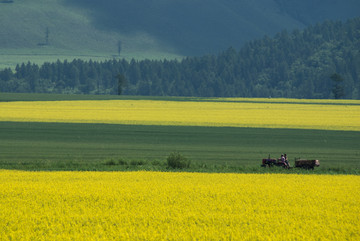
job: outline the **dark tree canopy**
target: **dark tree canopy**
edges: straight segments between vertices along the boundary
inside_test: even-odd
[[[207,55],[200,57],[188,57],[181,60],[134,60],[129,61],[116,59],[100,62],[78,60],[49,63],[45,63],[40,66],[30,63],[16,65],[15,72],[8,68],[0,71],[0,91],[7,92],[69,93],[100,94],[113,94],[167,96],[245,97],[270,97],[309,98],[347,98],[360,99],[360,18],[355,18],[344,23],[328,21],[308,28],[302,31],[298,30],[291,32],[283,31],[272,38],[266,36],[259,40],[249,42],[239,51],[233,48],[229,48],[218,55]]]
[[[343,84],[344,80],[339,74],[335,73],[330,77],[333,82],[333,87],[332,91],[335,99],[339,99],[345,96],[345,94]]]
[[[118,80],[117,85],[118,89],[117,94],[120,95],[123,93],[123,89],[126,83],[126,79],[124,75],[122,74],[118,74],[117,77],[117,82]]]

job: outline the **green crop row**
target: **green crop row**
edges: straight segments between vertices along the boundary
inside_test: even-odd
[[[360,142],[360,136],[358,132],[348,131],[331,131],[280,129],[210,127],[164,126],[148,126],[126,125],[51,123],[32,123],[0,122],[0,169],[51,170],[170,170],[166,164],[166,160],[170,153],[177,151],[191,161],[190,167],[185,169],[189,171],[230,172],[298,172],[295,170],[280,170],[280,168],[265,169],[260,167],[262,158],[270,156],[274,158],[280,157],[280,153],[287,153],[291,164],[294,164],[294,158],[316,159],[320,160],[320,167],[316,168],[314,173],[359,173],[360,167],[359,161],[360,153],[358,146]]]

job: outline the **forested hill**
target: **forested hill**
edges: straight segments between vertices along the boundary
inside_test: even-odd
[[[41,66],[29,63],[17,66],[14,72],[10,69],[6,69],[0,72],[0,91],[7,92],[32,92],[114,94],[121,90],[123,94],[132,95],[212,96],[267,97],[318,98],[331,98],[338,97],[360,99],[360,17],[344,22],[333,22],[329,21],[300,30],[296,30],[292,32],[283,31],[272,38],[266,37],[259,40],[249,42],[238,51],[232,47],[217,55],[208,55],[201,57],[189,57],[182,60],[151,60],[137,61],[115,60],[99,62],[77,60],[52,63],[46,63]],[[334,96],[334,87],[345,94]],[[119,88],[119,83],[125,82],[124,88]],[[335,72],[338,78],[330,78]]]
[[[128,60],[134,58],[138,60],[145,59],[166,59],[182,58],[186,56],[201,56],[207,54],[216,54],[231,46],[239,50],[246,42],[261,38],[265,35],[272,37],[281,30],[303,29],[309,25],[327,20],[336,21],[341,21],[360,16],[360,0],[354,0],[22,0],[0,1],[0,69],[14,66],[18,63],[30,61],[40,64],[50,61],[79,58],[85,60],[93,59],[100,60],[108,59],[118,55]]]

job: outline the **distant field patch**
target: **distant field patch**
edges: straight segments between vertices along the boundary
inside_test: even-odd
[[[347,130],[360,131],[360,102],[356,101],[344,102],[345,101],[314,102],[310,100],[301,100],[301,103],[292,103],[285,98],[282,103],[279,99],[275,102],[271,99],[252,99],[246,99],[242,100],[238,99],[213,99],[209,100],[201,99],[194,101],[138,100],[68,101],[6,102],[0,102],[0,121],[31,122],[55,122],[78,123],[100,123],[123,124],[150,125],[209,126],[276,128],[314,129],[327,130]]]
[[[269,174],[221,174],[137,172],[42,172],[0,171],[0,231],[0,240],[34,240],[44,238],[51,240],[193,240],[358,240],[360,232],[359,223],[360,201],[360,176],[352,176]]]

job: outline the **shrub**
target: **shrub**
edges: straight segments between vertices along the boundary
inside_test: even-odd
[[[167,158],[167,163],[168,167],[173,168],[180,168],[178,169],[186,168],[190,167],[190,160],[189,160],[185,157],[179,153],[177,152],[172,152],[174,153],[170,153],[170,154]]]
[[[138,166],[146,164],[145,163],[145,162],[141,160],[132,160],[130,163],[130,165],[134,166]]]
[[[110,165],[108,166],[115,165],[116,165],[115,161],[112,159],[108,160],[105,162],[105,165]]]
[[[154,160],[150,163],[154,166],[162,166],[165,164],[161,161],[157,160]]]
[[[119,159],[118,162],[119,165],[128,165],[127,161],[123,160],[124,159]]]

